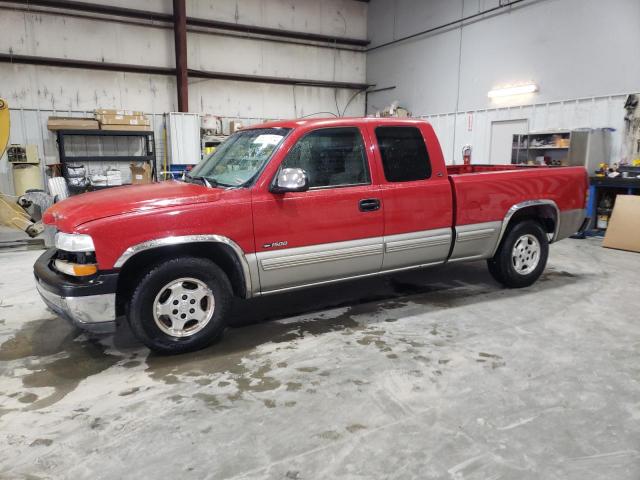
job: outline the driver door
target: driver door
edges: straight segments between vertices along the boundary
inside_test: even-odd
[[[255,192],[252,202],[258,268],[262,292],[275,291],[378,272],[382,266],[383,246],[383,207],[379,189],[369,156],[370,142],[360,129],[355,127],[347,127],[315,129],[301,135],[282,160],[279,168],[303,168],[309,177],[310,189],[304,192],[272,193],[267,185]]]

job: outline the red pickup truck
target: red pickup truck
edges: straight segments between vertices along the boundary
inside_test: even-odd
[[[256,125],[236,133],[181,180],[142,186],[127,186],[76,196],[55,205],[45,213],[45,222],[57,228],[56,247],[43,254],[34,265],[37,288],[48,307],[82,328],[102,332],[114,329],[116,317],[126,316],[135,335],[151,349],[166,353],[177,353],[205,347],[222,333],[233,297],[247,298],[344,280],[446,263],[486,259],[492,276],[506,287],[526,287],[536,281],[546,265],[549,243],[565,238],[583,228],[588,177],[583,167],[518,167],[510,165],[445,165],[440,145],[430,124],[418,119],[344,118],[281,121]]]

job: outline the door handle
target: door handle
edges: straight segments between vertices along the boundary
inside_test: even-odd
[[[364,199],[359,201],[359,207],[360,211],[364,212],[375,211],[380,209],[381,203],[379,199],[373,198],[371,199]]]

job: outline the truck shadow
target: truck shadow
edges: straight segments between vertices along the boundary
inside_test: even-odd
[[[423,305],[426,313],[431,310],[461,307],[503,298],[521,297],[586,280],[585,276],[548,268],[536,284],[526,289],[506,289],[493,280],[487,271],[485,262],[478,262],[433,268],[339,283],[330,285],[236,302],[229,320],[229,328],[221,340],[211,348],[181,357],[186,357],[206,355],[210,358],[248,351],[264,343],[289,341],[306,335],[315,335],[359,326],[353,317],[364,318],[383,315],[385,322],[393,322],[402,316],[401,308],[409,304]],[[127,324],[120,326],[114,338],[114,346],[125,350],[139,345],[129,330]]]
[[[337,308],[359,306],[358,311],[363,313],[367,311],[375,312],[408,301],[415,303],[442,308],[473,304],[478,302],[489,301],[494,298],[521,296],[578,281],[581,277],[564,271],[547,269],[537,283],[526,289],[505,289],[490,276],[483,261],[469,264],[445,266],[359,280],[257,298],[241,302],[236,305],[229,323],[229,327],[242,327],[267,321],[279,320],[303,314],[307,315]]]

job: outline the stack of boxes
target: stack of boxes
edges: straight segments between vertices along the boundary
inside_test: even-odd
[[[52,131],[68,129],[77,130],[96,130],[100,127],[96,119],[90,118],[66,117],[50,116],[48,120],[47,128]]]
[[[53,131],[64,129],[89,130],[87,129],[145,131],[151,131],[151,120],[141,111],[120,110],[112,109],[95,109],[95,118],[61,117],[50,116],[48,120],[48,129]]]
[[[99,124],[101,130],[120,130],[143,131],[151,131],[151,126],[149,118],[141,111],[118,110],[112,109],[95,109],[95,117]]]

